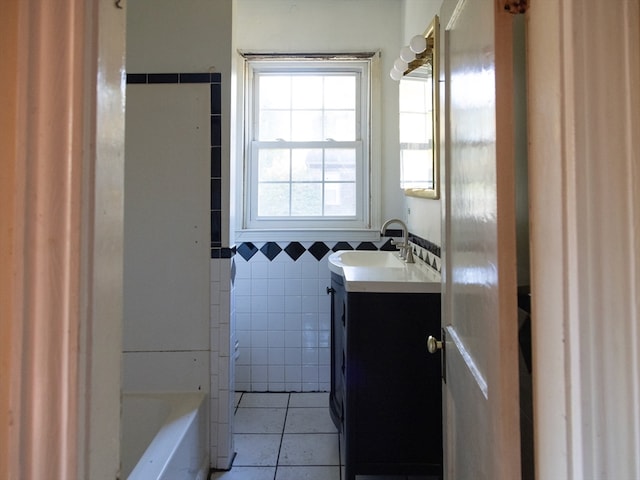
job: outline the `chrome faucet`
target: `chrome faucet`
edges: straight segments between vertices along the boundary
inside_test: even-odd
[[[385,234],[386,230],[390,224],[395,223],[399,224],[401,226],[403,233],[403,244],[396,244],[400,249],[399,257],[407,263],[414,263],[413,253],[412,248],[408,240],[408,230],[406,224],[402,220],[398,219],[388,219],[382,226],[380,231],[381,235]]]

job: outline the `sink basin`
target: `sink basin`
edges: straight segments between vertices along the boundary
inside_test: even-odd
[[[407,264],[399,258],[398,252],[384,251],[339,251],[330,255],[328,265],[330,271],[343,277],[346,291],[351,292],[393,292],[416,293],[440,293],[440,274],[434,271],[420,263]]]
[[[347,266],[354,267],[404,268],[405,264],[398,256],[398,252],[384,251],[339,251],[329,257],[329,262],[341,267]]]

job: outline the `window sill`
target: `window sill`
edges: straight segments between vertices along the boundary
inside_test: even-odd
[[[375,230],[371,229],[367,230],[331,229],[253,229],[251,230],[237,230],[235,237],[236,243],[249,241],[253,242],[284,241],[370,241],[379,241],[381,237],[379,230]]]

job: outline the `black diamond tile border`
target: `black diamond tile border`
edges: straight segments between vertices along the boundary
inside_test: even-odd
[[[409,241],[414,243],[422,248],[426,249],[428,251],[433,255],[438,256],[436,257],[441,258],[441,247],[427,240],[415,235],[410,233],[409,236]]]
[[[398,250],[396,246],[392,243],[392,239],[389,239],[384,245],[380,247],[380,250],[383,251],[396,251]]]
[[[356,250],[377,251],[379,249],[371,242],[362,242],[356,247]]]
[[[282,249],[277,243],[273,242],[266,242],[259,250],[271,261],[279,255]]]
[[[299,242],[290,242],[284,250],[295,262],[306,250]]]
[[[231,249],[225,249],[221,258],[232,258],[237,253],[247,262],[259,251],[272,262],[283,250],[292,260],[297,261],[307,250],[317,261],[321,261],[328,253],[343,250],[354,250],[350,242],[336,242],[331,248],[331,243],[316,241],[307,249],[299,242],[291,242],[283,249],[282,245],[277,242],[266,242],[259,248],[250,242],[242,243]],[[417,253],[417,257],[439,272],[440,264],[440,247],[427,240],[410,233],[409,240],[425,250]],[[378,248],[374,242],[359,242],[355,250],[381,251],[399,251],[390,237]]]
[[[243,257],[248,262],[258,251],[254,244],[250,242],[246,242],[241,244],[241,245],[237,247],[237,253]]]
[[[353,250],[353,247],[347,242],[338,242],[332,249],[334,252],[342,250]]]
[[[319,261],[331,250],[324,242],[316,242],[307,250]]]

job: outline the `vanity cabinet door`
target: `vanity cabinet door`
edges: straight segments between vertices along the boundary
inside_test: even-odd
[[[351,480],[357,474],[431,475],[442,478],[442,431],[441,364],[439,355],[430,355],[426,349],[426,339],[429,335],[440,336],[440,294],[347,293],[346,342],[347,359],[344,430],[346,446],[346,479]]]

